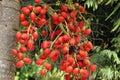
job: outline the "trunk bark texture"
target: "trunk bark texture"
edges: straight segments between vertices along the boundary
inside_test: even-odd
[[[14,80],[15,68],[15,60],[13,56],[10,52],[11,48],[14,46],[13,43],[15,34],[15,30],[14,29],[18,27],[19,23],[19,13],[20,5],[19,0],[0,0],[0,80]]]

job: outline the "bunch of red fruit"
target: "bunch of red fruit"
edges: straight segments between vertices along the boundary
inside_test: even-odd
[[[21,9],[21,13],[19,17],[20,19],[20,23],[22,27],[22,30],[16,33],[17,48],[13,49],[12,50],[12,54],[14,54],[17,59],[16,67],[19,68],[20,68],[25,64],[29,64],[32,62],[32,58],[28,57],[30,56],[26,54],[29,52],[35,50],[35,44],[34,44],[38,38],[39,37],[46,37],[45,40],[41,40],[40,42],[41,42],[39,46],[40,46],[41,54],[34,54],[38,57],[36,60],[36,64],[43,68],[40,71],[41,76],[45,76],[48,70],[52,70],[55,66],[51,65],[54,64],[59,64],[59,69],[65,73],[64,75],[66,80],[87,80],[91,74],[96,68],[96,65],[94,65],[90,63],[88,53],[93,47],[92,43],[89,40],[88,42],[87,36],[90,35],[91,31],[82,14],[86,14],[85,8],[81,6],[77,3],[76,2],[73,6],[73,8],[70,8],[68,4],[60,5],[59,11],[50,13],[49,10],[52,8],[49,8],[47,4],[40,4],[40,0],[35,0],[35,6],[29,5]]]

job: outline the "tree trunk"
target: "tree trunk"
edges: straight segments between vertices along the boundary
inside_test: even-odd
[[[18,27],[19,23],[19,16],[18,18],[20,6],[19,0],[0,0],[0,80],[14,80],[15,68],[15,60],[13,56],[10,52],[11,48],[13,47],[13,43],[14,39],[15,31],[14,29]]]

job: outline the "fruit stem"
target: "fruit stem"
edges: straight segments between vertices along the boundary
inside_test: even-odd
[[[63,24],[61,23],[60,22],[59,26],[62,31],[66,34],[69,34],[64,28]]]
[[[29,36],[29,32],[31,27],[31,22],[28,28],[27,33]]]
[[[55,42],[60,36],[63,32],[63,30],[55,39],[51,44],[50,49],[52,49],[53,45]]]
[[[66,21],[65,22],[66,28],[68,33],[71,31],[68,29],[68,25]]]
[[[75,59],[76,64],[77,62],[76,53],[73,54],[75,55],[73,55]],[[78,67],[79,67],[78,63],[77,66]]]
[[[80,11],[79,13],[81,17],[82,17],[85,22],[86,20],[81,13]]]

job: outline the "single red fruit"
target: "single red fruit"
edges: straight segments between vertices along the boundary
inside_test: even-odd
[[[54,57],[51,59],[52,62],[56,62],[58,60],[58,56]]]
[[[47,34],[48,33],[44,30],[41,32],[42,36],[46,36]]]
[[[58,57],[60,54],[61,53],[57,50],[53,50],[50,54],[49,56],[52,61],[55,62],[58,58]]]
[[[74,57],[70,56],[69,56],[67,60],[70,64],[73,64],[75,61]]]
[[[79,9],[81,13],[85,13],[85,8],[83,6],[79,6]]]
[[[25,20],[21,22],[21,25],[27,27],[29,24],[30,23],[26,20]]]
[[[32,5],[28,5],[27,7],[31,12],[33,10],[33,6]]]
[[[44,49],[49,47],[50,45],[51,44],[47,41],[43,41],[42,45],[41,43],[41,48],[45,48]]]
[[[79,68],[74,68],[72,72],[73,75],[77,75],[79,72]]]
[[[22,53],[18,53],[17,58],[18,56],[18,60],[22,60],[24,58],[24,54]]]
[[[37,61],[36,59],[36,64],[38,65],[42,65],[43,64],[43,60],[42,59],[38,59]]]
[[[55,57],[56,55],[56,51],[54,50],[52,51],[51,52],[49,56],[51,59]]]
[[[27,33],[22,33],[21,38],[21,39],[26,40],[30,37],[29,36]]]
[[[46,15],[45,14],[41,14],[40,17],[41,19],[45,19],[46,17]]]
[[[52,69],[52,65],[48,63],[45,63],[44,66],[47,70],[51,70]]]
[[[64,43],[65,42],[69,40],[70,38],[70,36],[68,35],[64,35],[63,38]]]
[[[16,38],[18,41],[21,37],[21,34],[22,33],[18,32],[16,34]]]
[[[51,39],[55,38],[56,35],[54,31],[50,33],[49,36]]]
[[[19,16],[20,21],[24,21],[26,17],[25,16],[22,12]]]
[[[56,13],[52,15],[52,20],[54,21],[58,20],[58,16],[59,18],[58,13],[57,15]]]
[[[72,18],[67,18],[68,25],[69,24],[73,24],[74,19]]]
[[[31,39],[30,38],[27,42],[27,48],[30,50],[34,45],[34,41]]]
[[[81,31],[80,27],[76,27],[75,30],[76,33],[80,33]]]
[[[27,50],[34,51],[35,48],[33,44],[31,48],[27,48],[29,49]]]
[[[81,40],[80,36],[76,36],[75,39],[76,43],[80,43],[81,41]]]
[[[73,24],[69,24],[71,25],[68,25],[69,30],[73,32],[75,32],[75,26]]]
[[[34,12],[36,13],[40,13],[40,12],[42,8],[39,6],[35,7],[34,8]]]
[[[88,55],[87,51],[82,51],[82,49],[79,53],[79,55],[83,58],[87,57]]]
[[[69,44],[73,46],[77,43],[76,42],[74,38],[72,38],[69,40]]]
[[[84,69],[81,69],[80,72],[81,77],[88,77],[89,75],[89,74],[88,70]]]
[[[57,35],[59,35],[61,31],[62,30],[56,30],[55,33]]]
[[[26,15],[30,13],[30,11],[27,7],[23,7],[21,10],[22,13],[26,14]]]
[[[44,51],[44,55],[47,56],[49,56],[50,52],[51,52],[49,48],[46,48]]]
[[[12,49],[11,52],[14,56],[17,56],[18,54],[18,50],[16,49]]]
[[[58,45],[62,44],[57,40],[55,41],[55,45],[53,46],[58,47],[56,45],[60,46]]]
[[[42,8],[40,12],[41,15],[45,15],[47,11],[46,9]]]
[[[30,64],[32,62],[31,58],[27,57],[25,58],[24,59],[24,63],[26,64]]]
[[[84,45],[80,45],[79,47],[78,45],[78,50],[82,50],[85,51],[84,47],[82,46]]]
[[[93,46],[91,42],[84,42],[83,45],[84,50],[89,51],[93,48]]]
[[[90,50],[93,48],[93,44],[90,42],[88,42],[88,46]],[[89,50],[88,49],[88,51],[89,51]]]
[[[77,60],[80,60],[78,61],[83,60],[83,57],[79,54],[77,54],[76,56]]]
[[[79,68],[83,68],[84,66],[83,62],[81,61],[80,61],[76,64],[78,64]]]
[[[75,2],[74,5],[75,7],[79,7],[79,3]]]
[[[45,76],[46,75],[46,71],[47,70],[44,69],[40,70],[40,74],[41,76]]]
[[[25,44],[25,40],[21,39],[18,41],[20,44]]]
[[[20,49],[20,52],[25,53],[27,52],[27,48],[24,46],[23,45]]]
[[[65,76],[64,74],[65,80],[71,80],[71,78],[69,74],[65,74]]]
[[[62,23],[62,22],[66,21],[65,20],[63,16],[59,16],[58,19],[58,21]]]
[[[65,12],[61,12],[61,15],[65,18],[69,17],[67,16],[69,15]]]
[[[53,20],[53,23],[56,25],[60,24],[59,23],[59,21],[57,20]]]
[[[66,73],[71,73],[73,71],[73,67],[72,66],[68,66],[66,69]]]
[[[35,32],[32,34],[35,41],[37,40],[39,35],[38,36],[38,32]]]
[[[44,55],[39,56],[40,59],[45,60],[47,57]]]
[[[91,29],[87,28],[89,29],[86,29],[83,33],[84,36],[86,36],[90,35],[91,31]]]
[[[61,71],[65,71],[66,70],[66,66],[62,65],[60,65],[60,69]]]
[[[87,59],[84,60],[84,65],[86,66],[90,66],[91,62],[90,64],[90,61]]]
[[[38,22],[39,27],[42,28],[46,23],[47,22],[46,19],[43,18],[39,20],[41,21]]]
[[[59,41],[56,43],[62,43],[63,41],[63,36],[60,36],[57,41]]]
[[[16,64],[16,68],[21,68],[24,64],[22,60],[18,61]]]
[[[34,21],[35,21],[36,17],[36,15],[33,11],[30,15],[30,19]]]
[[[63,47],[62,50],[63,54],[65,54],[69,52],[69,48],[67,47]]]
[[[85,22],[84,21],[80,21],[78,26],[80,27],[81,30],[85,25]]]
[[[68,11],[68,6],[67,5],[63,5],[61,6],[60,7],[61,11],[69,12]]]
[[[36,4],[40,3],[40,0],[35,0],[35,3],[38,3]]]
[[[97,66],[96,65],[92,65],[91,64],[90,69],[91,72],[96,70]]]
[[[62,45],[56,45],[58,44],[54,45],[54,48],[58,50],[62,49]]]
[[[74,9],[70,14],[71,17],[74,18],[76,17],[77,13],[76,9],[75,11]]]

